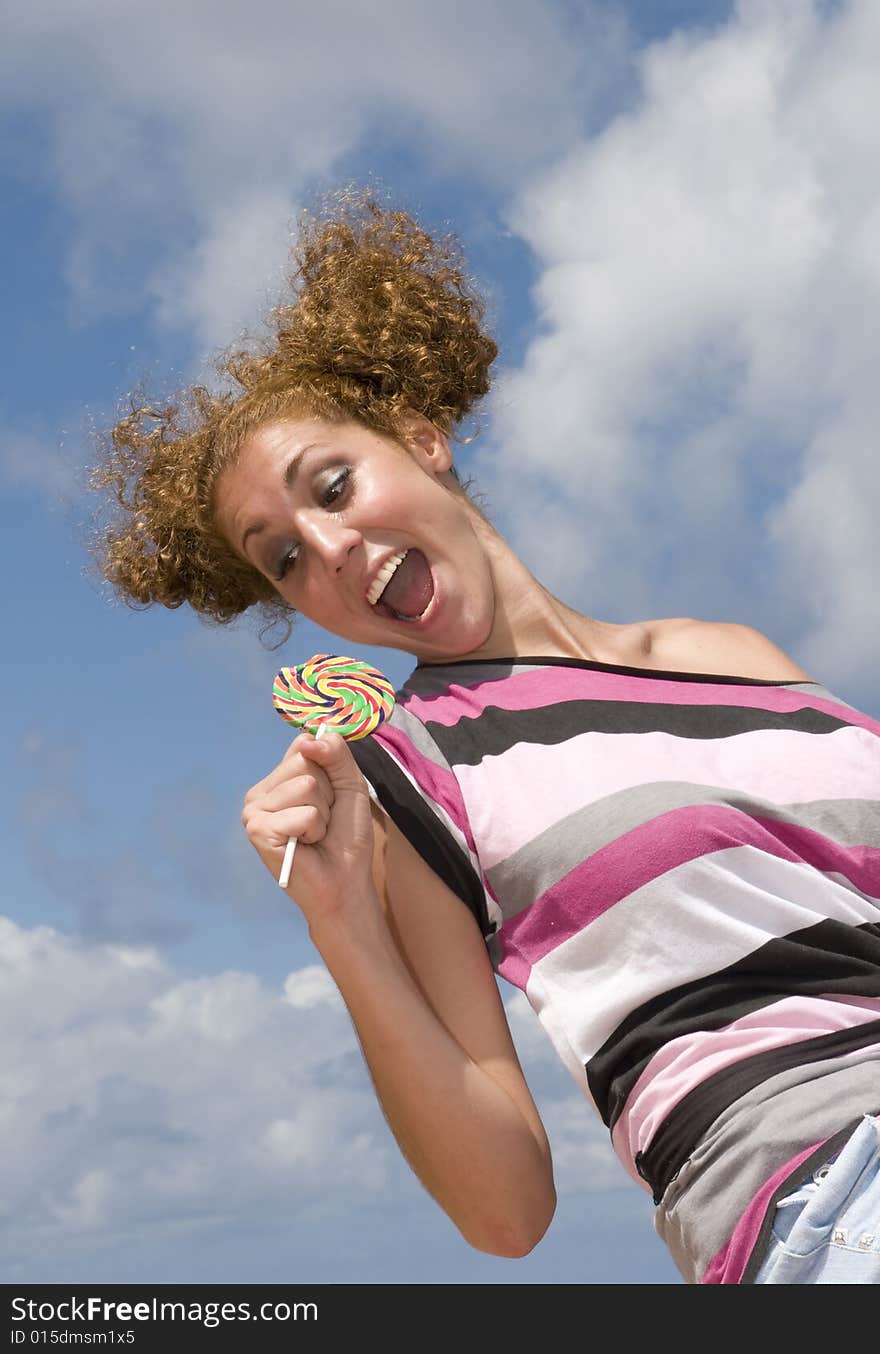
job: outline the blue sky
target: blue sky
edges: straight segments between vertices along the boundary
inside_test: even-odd
[[[611,622],[684,615],[756,625],[840,697],[879,717],[877,616],[880,233],[879,10],[872,0],[620,4],[517,0],[308,5],[282,0],[101,3],[95,0],[2,5],[0,169],[7,268],[0,404],[0,508],[5,542],[2,831],[0,1117],[0,1270],[6,1282],[679,1283],[651,1225],[651,1205],[616,1165],[602,1128],[516,992],[502,988],[522,1062],[552,1139],[560,1204],[549,1233],[528,1258],[507,1262],[472,1251],[402,1163],[377,1106],[348,1019],[296,913],[259,863],[239,824],[243,793],[279,759],[288,740],[269,700],[274,670],[337,642],[305,622],[280,652],[262,648],[252,622],[210,630],[184,611],[133,612],[115,603],[89,571],[86,547],[94,505],[83,490],[93,431],[109,426],[125,393],[144,382],[159,395],[208,374],[213,354],[258,325],[282,285],[292,220],[313,191],[370,175],[434,229],[454,229],[488,295],[501,352],[480,438],[461,453],[502,530],[544,584],[586,613]],[[403,653],[365,651],[399,685],[413,665]]]

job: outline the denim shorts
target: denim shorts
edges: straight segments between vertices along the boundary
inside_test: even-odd
[[[865,1116],[837,1155],[822,1165],[805,1184],[777,1202],[768,1251],[753,1282],[760,1284],[880,1284],[880,1116]]]

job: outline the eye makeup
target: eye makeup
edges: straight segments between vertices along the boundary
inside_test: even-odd
[[[320,506],[331,510],[338,501],[346,495],[352,482],[352,466],[345,465],[330,478],[323,489],[317,495]],[[297,543],[287,549],[272,574],[273,579],[277,584],[284,580],[290,568],[294,566],[301,547]]]

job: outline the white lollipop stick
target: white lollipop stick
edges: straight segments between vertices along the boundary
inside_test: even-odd
[[[288,885],[297,842],[297,838],[291,836],[287,843],[278,882],[280,887],[284,888]],[[326,725],[322,723],[319,727],[315,737],[320,738],[325,729]]]

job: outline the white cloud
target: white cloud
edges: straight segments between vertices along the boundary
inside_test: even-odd
[[[319,965],[313,965],[299,970],[286,979],[284,985],[284,1000],[297,1009],[328,1005],[338,1007],[343,1005],[341,996],[327,969]]]
[[[32,434],[8,428],[0,431],[0,487],[13,490],[26,490],[36,492],[51,509],[71,502],[78,488],[77,454],[75,459],[64,448],[64,434],[55,447],[50,446],[48,437],[39,437]]]
[[[832,8],[790,0],[774,5],[742,0],[731,22],[713,31],[685,30],[644,50],[641,60],[642,96],[635,106],[522,187],[510,212],[510,225],[530,243],[541,271],[535,291],[539,333],[496,392],[495,454],[477,458],[477,478],[493,481],[492,502],[541,579],[608,620],[682,614],[747,621],[797,644],[799,658],[828,679],[869,682],[878,660],[876,628],[865,624],[880,563],[873,508],[880,485],[875,443],[880,413],[880,333],[874,320],[880,300],[877,67],[880,56],[880,9],[869,0],[852,0]],[[582,521],[571,511],[574,500],[585,505]],[[746,608],[750,592],[763,614]]]
[[[314,1199],[343,1208],[396,1187],[406,1168],[395,1165],[396,1150],[378,1110],[343,1003],[320,998],[313,969],[287,976],[282,997],[246,973],[226,972],[210,978],[180,979],[153,951],[87,944],[44,926],[28,930],[0,918],[0,1021],[6,1033],[0,1057],[5,1152],[0,1167],[0,1211],[9,1221],[0,1234],[0,1253],[27,1266],[43,1246],[56,1253],[67,1246],[134,1237],[148,1227],[211,1226],[232,1216],[241,1222],[296,1218]]]
[[[292,1232],[317,1204],[325,1215],[375,1201],[376,1209],[393,1208],[414,1184],[378,1108],[347,1011],[323,965],[289,973],[278,993],[251,974],[229,971],[208,977],[182,978],[149,947],[90,944],[45,926],[28,929],[0,917],[0,1023],[6,1033],[0,1051],[0,1111],[5,1149],[0,1164],[0,1255],[31,1273],[37,1259],[140,1238],[255,1224],[288,1223]],[[567,1077],[522,997],[512,995],[507,1008],[530,1080],[546,1113],[560,1187],[574,1192],[627,1184],[598,1122],[582,1096],[558,1092]]]
[[[241,200],[217,207],[198,244],[185,256],[176,255],[155,270],[149,286],[155,297],[157,318],[161,324],[193,330],[204,345],[225,347],[260,327],[254,322],[279,300],[284,289],[290,243],[288,224],[297,215],[295,206],[284,192],[267,190],[245,194]]]
[[[280,237],[305,186],[332,180],[345,156],[404,148],[434,174],[462,170],[481,186],[503,187],[576,137],[582,118],[627,61],[625,26],[603,7],[587,3],[574,14],[536,0],[485,0],[478,6],[452,0],[441,8],[424,0],[379,0],[369,8],[344,0],[318,6],[286,0],[255,0],[245,9],[230,0],[194,0],[108,7],[99,0],[49,1],[36,7],[20,6],[5,15],[0,70],[0,99],[35,112],[46,128],[48,153],[41,158],[77,222],[67,276],[82,306],[130,306],[151,295],[163,320],[193,322],[201,341],[222,347],[235,337],[224,326],[242,321],[242,301],[274,287]],[[535,79],[535,71],[552,72],[552,79]]]

